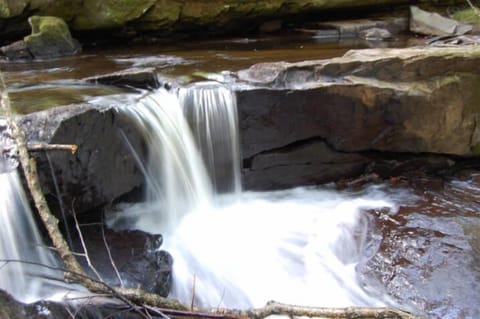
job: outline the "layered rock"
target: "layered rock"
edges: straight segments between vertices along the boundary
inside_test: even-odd
[[[234,86],[238,104],[243,160],[244,186],[248,189],[269,189],[321,183],[355,177],[365,172],[373,172],[385,177],[404,173],[411,169],[434,170],[448,167],[458,160],[480,155],[480,94],[478,89],[480,82],[480,49],[476,46],[446,48],[373,49],[351,51],[339,58],[295,63],[270,63],[258,64],[237,73],[237,82]],[[110,109],[102,112],[90,105],[77,105],[28,115],[23,118],[23,126],[27,129],[29,140],[53,143],[77,143],[80,151],[75,155],[58,152],[49,154],[64,203],[70,208],[73,202],[77,211],[85,211],[110,202],[140,187],[144,179],[131,152],[123,137],[127,136],[131,145],[140,156],[146,153],[141,135],[125,116]],[[53,203],[57,203],[54,183],[45,154],[39,154],[43,184]],[[113,82],[125,85],[129,77],[116,74]]]
[[[339,179],[356,173],[363,168],[358,166],[379,160],[383,154],[431,154],[452,156],[471,157],[479,154],[480,138],[480,129],[477,124],[480,118],[480,96],[477,89],[480,84],[480,50],[475,46],[456,48],[375,49],[352,51],[340,58],[296,63],[273,63],[259,64],[238,73],[239,80],[247,83],[252,87],[237,91],[242,136],[243,154],[247,160],[245,169],[246,185],[256,188],[287,185],[271,182],[286,176],[291,185]],[[306,153],[297,146],[306,142],[312,150]],[[320,141],[322,147],[310,146],[311,140]],[[338,159],[332,160],[333,153]],[[331,173],[340,170],[339,174]]]

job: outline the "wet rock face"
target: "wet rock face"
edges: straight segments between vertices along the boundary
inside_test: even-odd
[[[282,63],[260,64],[239,73],[240,80],[252,84],[254,88],[238,91],[238,99],[244,143],[244,156],[249,157],[266,149],[277,148],[294,142],[316,137],[322,138],[336,150],[345,152],[376,151],[449,154],[463,156],[473,156],[477,145],[480,141],[480,130],[476,123],[480,115],[479,96],[475,89],[480,83],[480,50],[475,47],[448,48],[425,48],[351,51],[341,58],[321,61],[310,61],[298,63]]]
[[[138,231],[122,231],[116,232],[106,228],[102,229],[101,222],[81,227],[85,245],[89,253],[90,258],[94,266],[104,281],[113,286],[120,286],[132,288],[142,287],[145,291],[155,293],[166,297],[170,291],[172,282],[172,266],[173,260],[170,254],[164,250],[160,250],[162,242],[162,236],[149,234]],[[78,251],[84,251],[79,237],[73,238],[73,250]],[[96,278],[96,274],[91,271],[85,259],[80,258],[83,268],[92,276]],[[72,234],[76,233],[72,224]],[[118,269],[118,277],[113,265]]]
[[[468,157],[477,156],[480,142],[480,129],[477,124],[480,116],[480,96],[476,88],[480,85],[480,49],[473,47],[443,49],[429,48],[366,50],[351,51],[343,57],[327,60],[292,63],[269,63],[259,64],[238,73],[239,80],[251,87],[237,89],[244,167],[245,185],[254,188],[288,187],[336,180],[358,174],[368,167],[379,167],[371,164],[381,160],[382,154],[432,154]],[[390,169],[412,166],[391,163]],[[447,160],[441,159],[442,167],[449,165]],[[383,175],[389,170],[382,167]]]
[[[474,45],[458,48],[375,49],[351,51],[341,58],[295,63],[260,63],[237,73],[239,85],[234,87],[237,99],[243,163],[243,182],[246,189],[271,189],[323,183],[357,176],[366,171],[385,177],[419,167],[423,170],[442,169],[454,164],[448,157],[468,158],[480,155],[480,95],[478,88],[480,81],[480,50]],[[129,119],[111,109],[102,112],[88,105],[77,105],[26,115],[22,121],[30,142],[78,144],[80,150],[74,155],[63,152],[48,152],[64,206],[81,213],[104,205],[143,186],[144,178],[123,136],[127,136],[130,143],[140,156],[146,153],[142,136]],[[143,72],[122,73],[90,80],[125,85],[144,85],[144,74],[148,78],[154,74],[147,70]],[[37,153],[42,182],[52,205],[59,205],[46,153]],[[420,158],[419,154],[435,155],[433,161]]]
[[[82,104],[57,108],[24,116],[21,120],[21,126],[25,130],[27,141],[33,143],[68,144],[78,144],[78,151],[74,154],[62,151],[44,152],[33,153],[38,162],[40,177],[44,192],[50,200],[50,204],[58,208],[59,198],[66,211],[70,213],[74,210],[78,213],[84,212],[96,207],[104,205],[142,185],[144,178],[138,167],[128,142],[139,155],[144,153],[143,138],[128,118],[112,109],[102,110],[87,104]],[[60,192],[60,199],[56,192],[57,185]],[[128,136],[128,141],[124,137]]]

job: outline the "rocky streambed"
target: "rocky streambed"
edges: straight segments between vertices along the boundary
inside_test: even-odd
[[[334,182],[347,192],[361,192],[363,184],[385,181],[391,192],[409,190],[411,199],[396,213],[379,210],[369,212],[375,228],[373,243],[379,250],[357,270],[372,285],[433,318],[452,317],[474,318],[479,312],[473,301],[477,296],[461,289],[461,278],[466,276],[472,284],[471,291],[479,291],[474,279],[478,274],[478,241],[475,234],[478,224],[478,157],[480,149],[480,97],[478,90],[480,79],[480,49],[476,46],[430,47],[407,47],[408,40],[374,43],[363,40],[335,43],[305,40],[304,36],[291,38],[288,45],[279,48],[275,38],[240,38],[233,41],[212,41],[187,47],[151,48],[135,53],[115,49],[95,52],[85,51],[82,55],[55,60],[4,64],[7,83],[19,111],[25,113],[18,118],[31,143],[78,144],[77,154],[58,152],[32,154],[38,160],[42,188],[60,218],[61,205],[81,216],[93,251],[107,242],[113,243],[113,254],[134,285],[151,283],[150,290],[166,294],[170,285],[171,258],[166,252],[150,254],[151,249],[160,247],[161,239],[137,233],[118,234],[108,231],[102,236],[98,225],[91,228],[89,220],[99,222],[102,211],[113,203],[139,200],[145,187],[145,177],[132,150],[144,158],[148,153],[144,137],[130,119],[117,109],[158,87],[174,88],[201,80],[223,81],[232,89],[237,99],[242,153],[242,182],[246,190],[272,190]],[[96,253],[102,267],[109,273],[107,255],[99,249]],[[445,275],[454,268],[460,270],[450,286],[446,283]],[[137,269],[152,268],[151,277],[144,277]],[[31,112],[23,107],[39,104],[40,111]],[[133,242],[131,247],[114,246],[126,240]],[[63,91],[65,100],[52,99]],[[397,48],[367,48],[370,46],[392,46]],[[441,249],[441,253],[434,252],[430,243]],[[415,278],[420,278],[422,285],[415,285]]]

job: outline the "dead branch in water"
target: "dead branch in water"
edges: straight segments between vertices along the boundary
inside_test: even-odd
[[[58,227],[58,219],[51,213],[39,182],[36,163],[34,159],[29,156],[29,148],[26,144],[23,133],[19,128],[11,113],[10,102],[3,77],[0,73],[0,105],[4,112],[16,143],[20,163],[23,170],[28,187],[40,216],[45,226],[57,252],[60,256],[66,268],[64,272],[65,279],[75,281],[94,293],[109,294],[134,308],[138,305],[144,309],[147,313],[155,308],[154,313],[166,316],[219,319],[262,319],[271,315],[278,315],[301,316],[327,318],[355,318],[359,319],[368,318],[412,319],[419,318],[406,312],[391,308],[364,308],[360,307],[338,308],[324,308],[297,306],[271,302],[262,308],[243,310],[238,310],[213,308],[196,308],[192,309],[173,299],[162,297],[156,294],[146,292],[140,289],[112,287],[102,281],[89,277],[82,268],[64,238]],[[77,147],[53,146],[49,147],[45,144],[38,149],[66,149],[74,153]]]

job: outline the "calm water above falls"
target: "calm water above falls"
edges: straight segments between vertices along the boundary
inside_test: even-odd
[[[14,106],[19,113],[26,113],[59,105],[72,103],[89,102],[100,96],[124,95],[135,91],[131,89],[108,87],[84,83],[81,79],[131,68],[153,67],[163,76],[185,82],[194,81],[225,70],[234,71],[248,67],[254,63],[280,61],[296,61],[328,58],[343,55],[348,49],[382,45],[389,46],[405,46],[405,40],[381,43],[358,40],[318,41],[311,37],[297,36],[290,37],[244,38],[210,41],[181,43],[173,45],[130,46],[107,49],[85,49],[82,55],[52,60],[27,62],[18,62],[0,61],[0,69],[4,73]]]
[[[264,193],[243,193],[238,197],[214,196],[213,185],[204,186],[202,198],[211,197],[209,206],[191,208],[189,214],[175,223],[175,237],[165,238],[165,244],[176,258],[176,282],[173,294],[190,302],[192,282],[195,274],[196,302],[214,305],[261,305],[269,299],[293,303],[332,306],[394,304],[426,314],[431,318],[480,318],[480,172],[468,171],[449,178],[418,178],[393,184],[371,185],[359,190],[336,191],[332,186]],[[302,39],[289,41],[289,45],[269,40],[238,39],[234,41],[218,41],[172,46],[114,49],[99,52],[87,51],[82,56],[56,60],[21,63],[1,63],[0,67],[5,74],[12,97],[20,112],[62,104],[93,100],[98,97],[131,94],[133,90],[115,89],[84,84],[79,78],[121,70],[131,67],[154,66],[163,75],[177,78],[186,77],[195,79],[196,75],[244,68],[256,62],[287,60],[291,61],[338,56],[353,47],[366,47],[365,43],[328,44]],[[10,177],[1,180],[2,189],[7,189]],[[150,229],[140,224],[136,227],[158,232],[158,228]],[[143,211],[153,209],[145,205]]]

